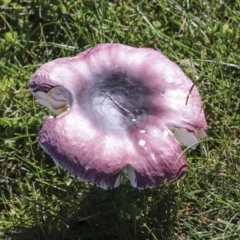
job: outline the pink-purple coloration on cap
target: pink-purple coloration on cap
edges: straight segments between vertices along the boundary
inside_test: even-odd
[[[148,187],[161,185],[165,181],[181,177],[187,170],[187,164],[180,145],[195,147],[199,139],[205,137],[205,131],[207,127],[198,90],[177,65],[157,51],[147,48],[135,48],[119,44],[102,44],[91,48],[74,57],[57,59],[45,64],[32,75],[29,85],[32,93],[40,103],[46,106],[58,116],[45,118],[40,128],[38,140],[43,149],[53,157],[54,161],[73,175],[104,188],[111,188],[119,186],[124,175],[128,175],[131,185],[138,188]]]

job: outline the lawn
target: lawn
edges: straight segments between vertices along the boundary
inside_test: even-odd
[[[171,239],[175,240],[200,239],[240,239],[240,79],[240,2],[227,0],[212,1],[182,0],[113,0],[109,1],[93,0],[80,1],[72,0],[54,1],[24,0],[19,1],[2,0],[0,8],[0,185],[0,239],[23,240],[54,240],[93,239],[116,240],[125,239],[146,240]],[[77,179],[55,165],[50,156],[41,149],[37,141],[38,130],[44,116],[51,114],[46,108],[38,104],[29,92],[28,83],[30,77],[43,63],[60,57],[73,56],[82,51],[99,43],[120,43],[136,47],[149,47],[159,51],[178,64],[198,88],[203,102],[203,106],[208,124],[207,138],[200,142],[196,150],[187,149],[185,153],[188,161],[189,171],[184,177],[176,181],[169,182],[159,187],[139,191],[126,184],[112,190],[103,190]]]

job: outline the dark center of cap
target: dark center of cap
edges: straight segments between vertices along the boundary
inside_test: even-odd
[[[83,107],[87,115],[95,124],[106,132],[110,132],[115,133],[125,131],[132,127],[137,127],[141,123],[143,123],[146,119],[147,114],[150,114],[156,110],[154,106],[150,103],[154,93],[144,83],[143,79],[138,79],[127,76],[125,73],[119,72],[117,73],[112,73],[106,76],[95,76],[93,81],[87,82],[87,87],[79,104]]]

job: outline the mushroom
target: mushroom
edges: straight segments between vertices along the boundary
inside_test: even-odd
[[[178,66],[159,52],[148,48],[135,48],[120,44],[100,44],[85,51],[76,56],[57,59],[49,62],[40,67],[31,77],[29,84],[32,93],[41,104],[49,108],[57,117],[46,117],[41,125],[38,138],[38,142],[45,151],[51,155],[54,161],[73,175],[105,189],[116,187],[127,177],[133,187],[141,188],[161,185],[166,181],[179,178],[187,172],[187,163],[180,146],[195,147],[200,139],[204,137],[207,126],[198,90],[192,82]]]

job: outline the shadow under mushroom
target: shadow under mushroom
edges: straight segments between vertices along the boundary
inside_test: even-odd
[[[67,240],[78,239],[96,239],[100,240],[121,239],[147,239],[151,236],[156,239],[169,239],[174,236],[174,227],[176,223],[177,212],[180,199],[177,193],[175,183],[170,182],[159,188],[139,190],[133,188],[128,185],[123,185],[116,189],[107,191],[94,187],[90,188],[85,194],[77,193],[67,197],[66,194],[59,195],[58,204],[61,202],[62,208],[58,213],[47,214],[47,218],[41,220],[41,215],[46,216],[46,212],[51,212],[51,209],[42,209],[43,213],[38,212],[38,215],[33,216],[36,220],[36,224],[27,228],[23,228],[19,225],[11,235],[11,240],[63,239]]]

